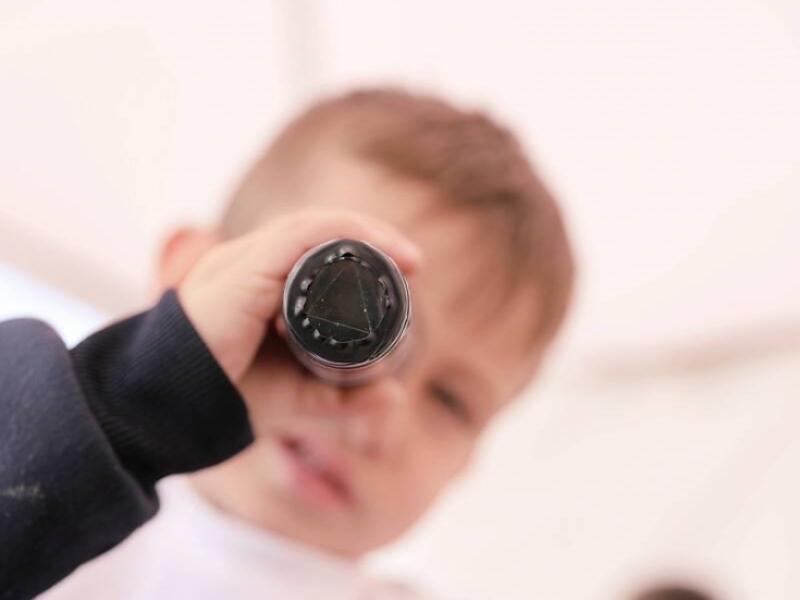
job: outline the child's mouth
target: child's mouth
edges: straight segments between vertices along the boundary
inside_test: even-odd
[[[310,438],[282,437],[279,441],[280,449],[288,464],[291,482],[296,491],[313,504],[324,507],[351,504],[353,499],[343,466],[334,451],[318,441]]]

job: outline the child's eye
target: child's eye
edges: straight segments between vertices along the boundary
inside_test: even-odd
[[[467,422],[470,420],[470,414],[465,402],[461,400],[458,396],[447,388],[437,384],[432,384],[430,390],[437,403],[448,412],[460,420]]]

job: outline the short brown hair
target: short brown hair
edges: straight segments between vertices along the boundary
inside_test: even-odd
[[[535,337],[548,341],[555,335],[565,317],[572,293],[574,274],[574,261],[561,213],[553,197],[535,172],[515,136],[483,112],[461,110],[438,98],[397,89],[378,88],[360,90],[323,100],[313,105],[287,126],[257,163],[229,205],[222,221],[221,230],[227,236],[237,235],[250,228],[259,208],[255,199],[264,200],[256,173],[287,173],[314,144],[333,142],[344,149],[401,175],[430,184],[452,205],[479,212],[503,243],[508,279],[514,285],[526,281],[536,284],[541,299]]]

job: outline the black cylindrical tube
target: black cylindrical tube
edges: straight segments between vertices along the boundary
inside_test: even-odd
[[[392,259],[379,249],[365,242],[339,238],[311,249],[300,258],[287,278],[284,291],[283,316],[286,321],[289,343],[300,362],[318,376],[338,384],[359,384],[384,373],[401,362],[407,350],[406,339],[411,317],[411,306],[408,285],[401,271]]]

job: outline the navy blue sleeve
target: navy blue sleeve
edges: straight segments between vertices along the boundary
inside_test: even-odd
[[[173,290],[166,292],[154,309],[105,328],[69,351],[51,327],[37,320],[21,319],[0,323],[0,600],[21,600],[31,598],[46,590],[83,563],[112,548],[155,514],[159,504],[153,486],[160,477],[204,468],[232,456],[253,441],[244,403],[184,314]]]

